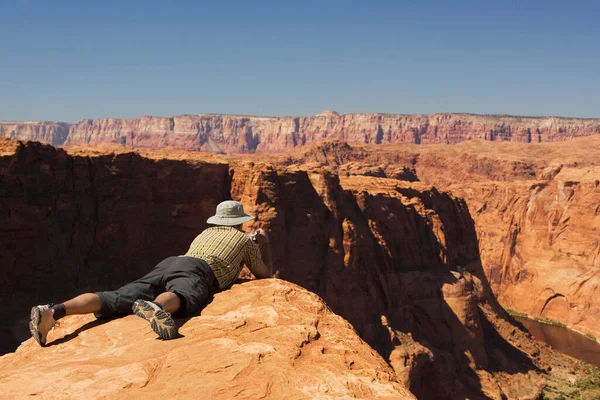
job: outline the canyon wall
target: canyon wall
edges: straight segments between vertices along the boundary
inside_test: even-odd
[[[247,204],[257,204],[250,210],[257,215],[261,225],[273,233],[274,258],[283,278],[299,283],[323,297],[332,310],[349,320],[361,336],[389,361],[404,384],[419,398],[463,398],[472,394],[490,398],[513,397],[526,387],[533,398],[543,385],[535,378],[536,364],[499,334],[497,325],[507,323],[500,318],[503,314],[492,295],[481,267],[473,223],[464,202],[429,186],[369,177],[351,177],[340,180],[337,175],[319,170],[305,171],[293,168],[246,174],[239,165],[233,175],[232,194]]]
[[[596,295],[600,282],[600,134],[559,143],[538,143],[529,145],[476,141],[450,146],[352,146],[342,142],[326,142],[281,158],[279,162],[311,165],[315,168],[333,167],[343,175],[365,175],[422,181],[450,191],[465,200],[475,222],[484,270],[495,293],[503,306],[534,317],[547,318],[600,338],[600,304]]]
[[[0,137],[4,137],[15,140],[20,140],[37,141],[57,146],[64,144],[68,136],[72,124],[57,122],[28,121],[24,122],[0,121]]]
[[[453,192],[465,198],[476,223],[484,268],[493,288],[504,307],[535,316],[558,321],[580,331],[600,337],[600,300],[597,295],[600,285],[600,167],[564,168],[551,180],[527,182],[466,184],[451,188]]]
[[[137,277],[169,254],[183,254],[198,232],[207,227],[205,221],[214,211],[214,207],[229,196],[228,165],[215,163],[211,164],[168,160],[151,160],[135,154],[109,154],[92,157],[71,157],[65,151],[33,142],[23,143],[1,139],[0,145],[0,298],[5,307],[1,313],[7,322],[0,327],[1,347],[3,353],[13,348],[28,336],[26,320],[27,310],[33,304],[62,301],[77,292],[114,288]]]
[[[494,299],[482,269],[474,224],[464,201],[427,185],[373,177],[351,176],[341,178],[330,170],[277,166],[256,161],[236,160],[228,164],[190,160],[157,159],[132,153],[71,156],[62,150],[35,143],[4,142],[4,150],[0,154],[0,278],[2,282],[3,326],[2,338],[25,339],[28,307],[36,303],[62,300],[73,293],[115,287],[142,274],[167,255],[184,253],[194,236],[206,226],[205,221],[219,201],[231,197],[242,200],[250,212],[258,215],[254,225],[270,230],[277,275],[319,294],[333,311],[348,320],[364,340],[388,361],[401,381],[419,398],[536,398],[546,383],[540,374],[549,365],[538,345],[513,325]]]
[[[39,134],[40,126],[50,130],[56,123],[36,123],[37,130],[32,128],[29,123],[0,123],[0,135],[23,140],[37,140],[57,146],[64,145],[82,145],[102,143],[115,143],[135,147],[160,148],[170,146],[196,150],[231,153],[280,152],[296,147],[317,143],[325,139],[334,139],[360,144],[387,144],[400,143],[431,144],[435,143],[452,144],[475,139],[494,141],[511,141],[531,143],[558,141],[600,133],[600,120],[551,117],[519,117],[499,115],[447,114],[417,115],[373,114],[349,114],[341,115],[332,111],[326,111],[313,117],[262,117],[207,114],[166,117],[155,117],[147,116],[136,119],[125,120],[108,118],[92,120],[83,120],[70,126],[68,135]]]
[[[151,160],[135,154],[109,154],[96,157],[71,157],[63,150],[33,142],[16,145],[13,154],[0,156],[0,229],[0,295],[22,290],[40,293],[51,287],[60,287],[65,291],[115,285],[136,277],[140,272],[164,258],[165,253],[184,253],[197,233],[207,227],[206,220],[213,212],[215,206],[229,196],[228,165],[222,164],[189,163],[182,161]],[[165,235],[165,230],[174,234]]]

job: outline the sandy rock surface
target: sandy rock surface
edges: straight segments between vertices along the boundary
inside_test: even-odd
[[[51,332],[48,346],[42,349],[31,339],[21,345],[17,352],[0,357],[0,392],[3,398],[22,398],[36,396],[46,399],[78,398],[97,399],[203,398],[218,399],[240,398],[245,399],[272,398],[304,399],[321,398],[381,398],[410,399],[414,398],[396,379],[392,370],[377,353],[358,337],[348,322],[330,312],[319,297],[291,283],[273,279],[236,284],[229,290],[217,294],[200,315],[183,322],[180,332],[183,337],[170,341],[158,340],[147,322],[134,315],[102,323],[97,322],[93,316],[76,316],[63,318],[60,327]]]

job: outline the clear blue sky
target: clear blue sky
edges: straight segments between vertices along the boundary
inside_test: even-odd
[[[105,117],[132,118],[144,115],[169,115],[207,113],[231,113],[265,115],[313,115],[326,108],[344,113],[357,112],[414,113],[457,112],[600,117],[600,1],[531,0],[475,1],[374,1],[353,0],[339,1],[246,1],[0,0],[0,120],[56,120],[73,122],[80,119]]]

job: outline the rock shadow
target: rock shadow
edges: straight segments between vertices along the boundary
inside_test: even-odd
[[[282,277],[320,295],[334,312],[348,320],[363,339],[378,351],[393,367],[412,392],[420,399],[485,398],[484,386],[477,371],[514,373],[538,370],[531,359],[504,339],[479,308],[480,304],[488,306],[502,318],[505,314],[492,293],[482,268],[474,224],[464,201],[430,188],[403,187],[398,190],[402,197],[375,192],[342,189],[337,175],[295,171],[279,175],[269,199],[280,220],[275,224],[277,264]],[[406,356],[399,365],[398,354]]]
[[[77,338],[79,334],[89,329],[102,325],[111,321],[113,319],[96,319],[85,324],[78,328],[73,332],[68,334],[49,343],[47,343],[45,347],[49,347],[61,344]]]

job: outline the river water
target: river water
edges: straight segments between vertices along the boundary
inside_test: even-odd
[[[556,350],[585,362],[600,367],[600,344],[585,337],[578,333],[563,327],[546,324],[524,317],[512,316],[518,321],[523,324],[536,339],[546,343]]]

